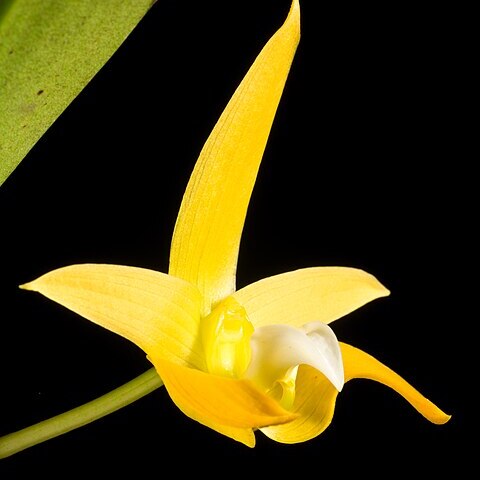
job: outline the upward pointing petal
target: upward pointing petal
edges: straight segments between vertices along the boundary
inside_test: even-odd
[[[275,114],[300,36],[300,10],[298,0],[294,0],[289,14],[284,24],[269,41],[258,56],[232,97],[202,149],[183,198],[173,235],[170,259],[170,273],[197,285],[204,296],[203,314],[207,314],[212,304],[224,298],[234,291],[236,266],[241,235],[250,197]]]

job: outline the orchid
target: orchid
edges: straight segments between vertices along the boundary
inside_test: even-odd
[[[394,389],[427,419],[436,424],[446,423],[450,417],[389,368],[358,348],[338,341],[329,324],[373,300],[388,296],[389,292],[374,276],[357,268],[337,267],[311,267],[283,273],[262,279],[237,290],[235,276],[241,236],[250,198],[274,118],[300,37],[300,8],[298,0],[293,0],[288,16],[257,57],[223,112],[201,151],[182,200],[172,240],[168,274],[138,267],[100,264],[71,265],[49,272],[21,288],[36,291],[93,322],[132,341],[146,353],[174,403],[190,418],[249,447],[254,447],[256,430],[280,443],[296,443],[310,440],[324,431],[332,421],[337,396],[347,381],[357,378],[371,379]]]

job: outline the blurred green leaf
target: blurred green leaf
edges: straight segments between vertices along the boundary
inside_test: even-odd
[[[0,186],[39,139],[115,52],[156,0],[0,0]]]

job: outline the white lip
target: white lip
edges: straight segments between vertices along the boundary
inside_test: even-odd
[[[251,337],[252,359],[246,372],[245,377],[250,379],[266,390],[270,389],[274,383],[282,379],[289,370],[301,364],[307,364],[317,369],[329,380],[338,391],[342,390],[344,382],[344,374],[342,358],[338,340],[330,327],[322,322],[311,322],[299,328],[286,325],[271,325],[257,328]]]

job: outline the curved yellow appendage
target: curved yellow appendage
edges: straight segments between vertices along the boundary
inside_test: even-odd
[[[259,430],[273,440],[278,442],[290,444],[303,442],[311,439],[322,433],[330,424],[332,420],[338,391],[334,388],[332,384],[324,375],[314,368],[307,365],[301,365],[298,369],[296,381],[295,401],[291,411],[299,416],[290,422],[285,424],[266,427]]]
[[[390,293],[374,276],[359,269],[344,267],[313,267],[293,271],[266,278],[249,285],[239,290],[232,295],[245,309],[250,320],[255,328],[275,324],[286,324],[297,327],[313,321],[320,321],[324,323],[329,323],[345,315],[378,298],[386,296]]]
[[[249,380],[238,380],[209,374],[198,370],[185,367],[159,359],[151,358],[152,362],[160,375],[169,394],[176,405],[189,417],[209,427],[238,440],[238,434],[236,438],[230,433],[239,434],[241,429],[244,438],[246,434],[245,430],[264,426],[285,423],[293,419],[297,416],[281,408],[276,401],[260,392]]]
[[[329,381],[319,372],[311,367],[303,365],[298,370],[296,386],[296,395],[292,413],[298,414],[298,418],[286,424],[267,427],[260,430],[271,439],[284,443],[297,443],[309,440],[321,434],[330,424],[333,417],[336,399],[338,393]],[[417,411],[434,424],[444,424],[452,417],[446,414],[397,374],[370,355],[352,346],[340,342],[345,372],[345,382],[357,378],[363,378],[377,381],[393,389],[407,400]]]
[[[150,355],[154,354],[180,364],[204,368],[204,360],[203,351],[198,338],[199,331],[201,298],[197,288],[185,281],[162,273],[146,269],[124,266],[97,264],[84,264],[65,267],[50,272],[29,283],[21,286],[21,288],[38,292],[91,321],[130,340]]]
[[[267,392],[269,396],[273,398],[285,409],[291,411],[294,405],[295,396],[296,392],[296,381],[298,369],[298,365],[288,369],[284,376],[275,382],[272,389]]]
[[[417,411],[434,424],[444,424],[452,417],[445,413],[402,378],[402,377],[370,355],[357,348],[344,343],[340,343],[344,363],[345,375],[345,381],[357,378],[363,378],[373,380],[381,383],[391,388],[404,397]]]
[[[182,201],[172,240],[169,273],[197,285],[204,297],[203,315],[207,315],[212,305],[225,298],[235,290],[235,277],[240,239],[251,194],[277,108],[300,37],[300,9],[298,0],[294,0],[289,14],[283,25],[272,37],[261,51],[232,97],[205,144],[197,161]]]

